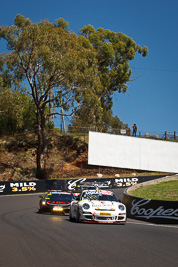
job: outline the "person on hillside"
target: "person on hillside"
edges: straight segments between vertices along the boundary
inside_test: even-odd
[[[132,125],[133,131],[133,136],[135,136],[136,138],[137,128],[136,124],[134,124]]]

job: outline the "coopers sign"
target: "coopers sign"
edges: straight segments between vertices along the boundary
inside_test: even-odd
[[[150,222],[164,224],[178,224],[178,202],[176,201],[164,201],[141,198],[129,195],[125,189],[123,196],[123,202],[126,206],[127,210],[127,216],[134,219],[147,221]]]
[[[177,220],[178,222],[178,207],[177,209],[171,208],[165,208],[163,205],[155,208],[145,208],[145,205],[149,204],[152,201],[149,199],[143,199],[139,200],[133,200],[132,203],[132,207],[130,213],[137,218],[144,218],[148,220],[149,219],[156,218],[156,219],[160,218],[162,219]]]

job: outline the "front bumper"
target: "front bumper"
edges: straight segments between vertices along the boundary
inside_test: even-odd
[[[48,212],[60,214],[65,214],[63,215],[68,214],[69,214],[70,207],[69,206],[53,205],[48,205],[46,206],[40,206],[40,211],[44,212]]]
[[[120,212],[119,213],[111,211],[96,211],[92,212],[86,211],[80,211],[79,214],[79,220],[84,222],[99,223],[116,224],[125,224],[126,222],[126,213]]]

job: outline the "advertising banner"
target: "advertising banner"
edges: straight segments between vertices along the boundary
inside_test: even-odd
[[[81,184],[92,183],[97,184],[99,188],[105,189],[128,187],[132,185],[136,185],[137,183],[141,183],[147,181],[163,177],[164,176],[158,175],[160,176],[153,176],[133,177],[129,177],[107,178],[91,178],[67,179],[42,180],[22,181],[14,182],[16,181],[4,182],[0,182],[0,195],[23,194],[29,194],[33,193],[46,192],[49,190],[61,190],[65,191],[68,190],[72,190],[76,185]]]
[[[174,142],[157,140],[135,137],[102,133],[94,132],[89,132],[89,142],[88,163],[91,165],[103,166],[142,170],[164,172],[178,173],[178,143]]]
[[[65,185],[65,182],[61,180],[34,180],[32,181],[27,181],[29,182],[24,181],[20,181],[16,182],[15,181],[9,182],[0,182],[0,195],[23,194],[29,194],[41,192],[45,192],[49,190],[56,190],[58,189],[63,190]]]
[[[178,224],[178,201],[168,201],[154,200],[141,198],[137,197],[127,194],[127,190],[125,190],[123,195],[123,199],[122,202],[126,205],[127,211],[127,217],[134,219],[160,224]]]

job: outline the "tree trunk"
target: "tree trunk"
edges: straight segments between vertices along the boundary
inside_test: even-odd
[[[45,169],[47,157],[47,141],[45,125],[45,118],[44,111],[42,108],[40,111],[40,108],[37,112],[37,116],[38,134],[38,141],[37,154],[36,158],[37,164],[36,177],[40,179],[44,179],[46,176]],[[43,155],[44,167],[45,168],[42,168],[42,157]]]
[[[43,173],[43,177],[45,180],[46,176],[46,169],[47,155],[48,157],[47,152],[47,142],[46,129],[45,124],[46,120],[44,112],[44,109],[43,112],[41,114],[41,125],[42,137],[43,151],[42,149],[43,157],[44,164]]]
[[[62,99],[60,96],[61,113],[62,114],[61,117],[61,133],[64,133],[65,135],[65,124],[63,112],[63,104],[62,106],[63,102],[62,104]]]
[[[40,117],[40,113],[38,109],[36,114],[37,120],[37,129],[38,141],[37,152],[36,157],[37,165],[36,176],[37,178],[41,178],[42,174],[41,163],[42,147],[42,137],[41,128]]]
[[[53,113],[53,108],[51,98],[52,100],[53,94],[52,88],[49,92],[49,114],[48,119],[49,127],[52,125],[53,121],[53,116],[51,115],[49,115]]]

